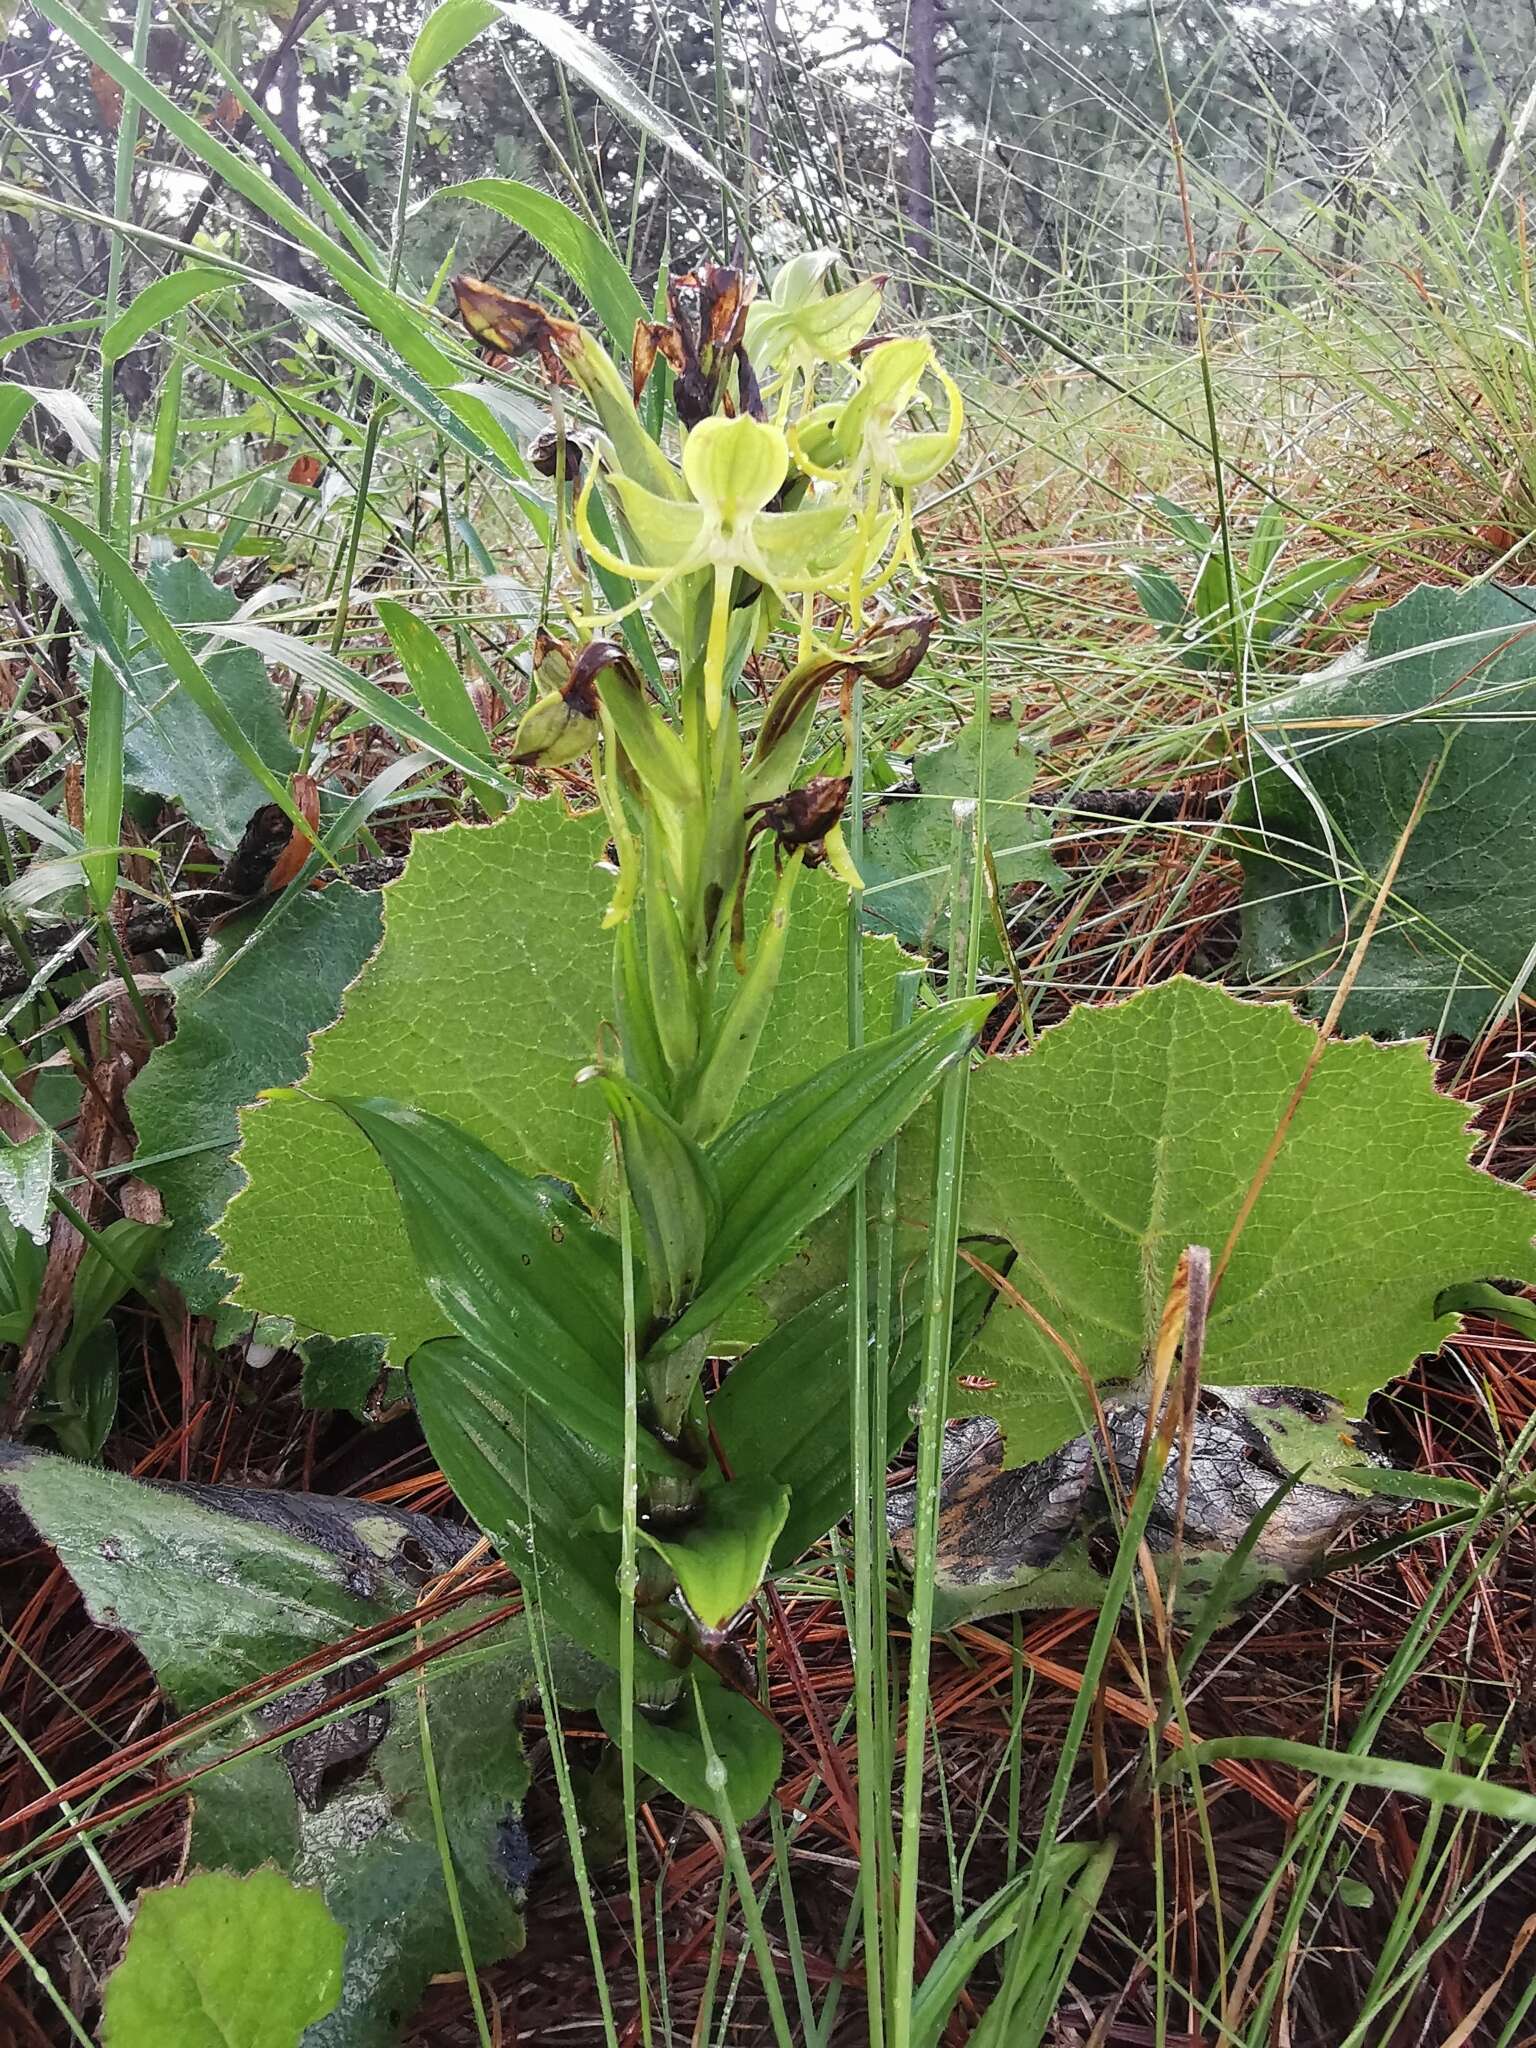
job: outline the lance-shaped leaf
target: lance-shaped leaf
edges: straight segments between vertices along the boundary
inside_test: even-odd
[[[986,1061],[972,1079],[961,1228],[1017,1247],[1009,1283],[1044,1320],[1044,1326],[1005,1299],[987,1321],[966,1370],[997,1385],[956,1405],[996,1416],[1005,1428],[1010,1465],[1038,1459],[1087,1425],[1071,1354],[1102,1383],[1135,1382],[1153,1340],[1178,1256],[1193,1243],[1220,1257],[1316,1042],[1314,1031],[1284,1006],[1252,1004],[1182,977],[1109,1008],[1079,1007],[1023,1058]],[[1326,1391],[1356,1415],[1372,1392],[1443,1342],[1457,1323],[1438,1307],[1443,1288],[1489,1275],[1536,1279],[1536,1201],[1469,1165],[1468,1106],[1438,1093],[1424,1047],[1355,1040],[1326,1046],[1213,1294],[1201,1373],[1211,1385],[1287,1385]]]
[[[849,1426],[852,1368],[847,1286],[842,1284],[811,1301],[755,1347],[731,1372],[708,1408],[708,1420],[732,1468],[791,1488],[788,1516],[772,1547],[771,1566],[786,1569],[834,1526],[853,1505],[853,1475]],[[888,1364],[888,1456],[893,1457],[912,1432],[911,1405],[917,1393],[922,1359],[923,1295],[920,1269],[903,1275],[893,1306],[894,1354]],[[959,1361],[997,1298],[992,1282],[965,1265],[956,1279],[952,1356]],[[995,1266],[1006,1266],[1007,1254],[994,1246],[989,1252]]]
[[[616,1533],[622,1502],[621,1460],[596,1449],[526,1397],[508,1374],[455,1337],[424,1344],[411,1361],[410,1376],[417,1412],[433,1456],[466,1509],[520,1578],[537,1585],[540,1603],[562,1633],[611,1667],[616,1665],[623,1617],[617,1582],[621,1548]],[[645,1694],[656,1695],[676,1678],[637,1646],[638,1680]]]
[[[685,1125],[704,1143],[712,1142],[725,1127],[749,1077],[779,983],[788,937],[791,899],[804,862],[798,851],[786,864],[775,888],[774,899],[751,961],[718,1025],[701,1072],[689,1091],[684,1110]]]
[[[439,1307],[469,1344],[504,1375],[509,1386],[601,1451],[623,1455],[619,1248],[564,1194],[509,1167],[470,1133],[446,1120],[396,1102],[332,1098],[369,1140],[391,1175],[421,1274]],[[673,1471],[676,1464],[653,1438],[641,1431],[640,1460],[649,1470]]]
[[[754,1596],[766,1573],[773,1548],[788,1515],[790,1492],[787,1486],[751,1476],[706,1485],[687,1521],[676,1529],[653,1521],[642,1531],[643,1539],[669,1563],[690,1609],[706,1631],[718,1631]]]
[[[624,1076],[603,1074],[598,1083],[620,1133],[627,1187],[640,1219],[646,1247],[646,1267],[655,1315],[670,1319],[693,1294],[703,1268],[706,1251],[721,1214],[720,1190],[712,1165],[698,1145],[645,1089]]]
[[[393,599],[376,599],[376,609],[425,716],[437,727],[451,736],[468,754],[481,756],[489,766],[493,764],[490,740],[476,712],[462,675],[437,632]],[[489,816],[499,815],[506,805],[501,795],[484,781],[472,783],[477,799]]]
[[[817,1219],[842,1198],[874,1152],[892,1136],[925,1099],[942,1072],[967,1051],[991,1006],[991,997],[980,997],[939,1008],[885,1039],[844,1053],[817,1075],[734,1125],[710,1152],[722,1193],[723,1219],[711,1245],[700,1290],[693,1303],[651,1349],[659,1358],[706,1329],[748,1290],[776,1269]]]

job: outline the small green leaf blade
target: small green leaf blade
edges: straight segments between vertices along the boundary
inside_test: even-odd
[[[999,884],[1005,891],[1031,881],[1057,891],[1065,880],[1050,851],[1050,830],[1046,811],[1027,802],[1037,772],[1034,751],[1021,743],[1012,719],[991,720],[983,727],[973,718],[950,744],[918,753],[913,762],[915,794],[892,797],[874,813],[866,828],[861,870],[866,887],[863,908],[867,926],[894,934],[903,944],[922,951],[935,944],[946,907],[954,840],[953,801],[976,798],[985,754],[987,791],[983,831],[993,853]]]
[[[375,607],[426,718],[470,754],[494,766],[489,737],[477,716],[462,675],[441,639],[427,624],[394,600],[380,597]],[[498,815],[506,807],[502,796],[482,780],[473,784],[478,799],[490,815]]]
[[[1172,578],[1166,571],[1154,566],[1127,564],[1125,572],[1146,614],[1157,624],[1175,630],[1183,624],[1186,611],[1185,598]]]
[[[101,342],[102,362],[115,364],[137,344],[146,333],[172,319],[176,313],[195,301],[239,282],[231,273],[204,264],[180,269],[152,282],[136,295],[125,310],[104,330]]]
[[[103,2048],[274,2048],[296,2048],[305,2028],[328,2015],[339,1999],[344,1936],[317,1890],[298,1887],[270,1868],[239,1876],[225,1871],[196,1873],[180,1884],[141,1895],[123,1959],[107,1981],[103,2009]]]
[[[0,1134],[0,1209],[15,1230],[25,1233],[36,1245],[47,1242],[49,1201],[52,1182],[54,1139],[51,1129],[43,1128],[26,1140],[11,1141]]]
[[[777,1727],[754,1701],[701,1677],[665,1715],[636,1712],[632,1718],[633,1753],[637,1769],[657,1779],[669,1791],[695,1809],[713,1815],[719,1808],[720,1796],[707,1777],[707,1760],[696,1716],[704,1714],[714,1749],[727,1771],[726,1800],[738,1827],[754,1819],[768,1802],[782,1767],[783,1745]],[[605,1731],[615,1743],[624,1741],[620,1688],[615,1679],[598,1696],[595,1709]],[[703,1668],[695,1662],[689,1673],[701,1673]]]
[[[723,1219],[710,1247],[700,1291],[685,1312],[652,1346],[652,1356],[664,1356],[706,1329],[760,1281],[779,1268],[809,1227],[844,1195],[868,1161],[924,1101],[944,1070],[967,1052],[992,1006],[992,997],[978,997],[938,1008],[883,1040],[851,1050],[809,1080],[735,1124],[710,1152],[722,1191]]]
[[[493,0],[443,0],[441,4],[431,10],[417,34],[406,69],[406,77],[411,89],[420,92],[488,26],[500,18]]]
[[[676,1536],[649,1527],[642,1532],[644,1539],[671,1565],[685,1599],[704,1630],[719,1630],[754,1596],[765,1575],[773,1546],[786,1520],[790,1498],[789,1488],[751,1476],[712,1484],[701,1493],[694,1516]]]

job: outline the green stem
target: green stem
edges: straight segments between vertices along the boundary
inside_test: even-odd
[[[859,1871],[870,2048],[884,2048],[880,1903],[883,1892],[877,1777],[889,1769],[889,1758],[878,1743],[878,1688],[880,1676],[877,1640],[884,1628],[884,1602],[876,1599],[876,1559],[884,1556],[873,1518],[875,1452],[872,1419],[874,1403],[870,1349],[867,1176],[861,1175],[849,1194],[848,1344],[850,1348],[851,1442],[853,1475],[854,1631],[852,1644],[858,1759]],[[858,869],[863,855],[863,679],[855,680],[851,708],[848,770],[851,778],[847,812],[847,836],[851,860]],[[863,936],[861,899],[851,891],[847,924],[847,1029],[850,1048],[864,1043]],[[877,1457],[883,1469],[883,1435]]]
[[[638,1351],[633,1250],[629,1200],[621,1146],[615,1130],[613,1147],[617,1173],[624,1319],[624,1445],[621,1522],[619,1673],[620,1690],[622,1783],[626,1822],[628,1881],[642,2040],[650,2048],[652,2033],[637,1838],[637,1800],[633,1734],[635,1703],[636,1598],[638,1583]]]
[[[890,2038],[893,2048],[911,2048],[917,1892],[930,1687],[930,1660],[941,1469],[951,1347],[969,1066],[960,1060],[941,1083],[926,1280],[923,1380],[920,1401],[913,1558],[913,1602],[909,1616],[911,1633]],[[971,993],[975,944],[982,916],[983,886],[978,831],[985,804],[986,750],[981,751],[977,799],[955,805],[957,841],[951,875],[952,931],[948,993],[952,999]],[[978,685],[977,719],[987,716],[985,677]],[[961,915],[960,887],[969,866],[968,914]]]

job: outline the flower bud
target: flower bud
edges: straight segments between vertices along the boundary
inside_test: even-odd
[[[583,671],[572,647],[551,635],[541,626],[536,633],[533,650],[534,679],[547,686],[520,721],[514,742],[512,764],[554,769],[589,754],[600,732],[597,695],[591,676]]]
[[[884,689],[899,687],[909,681],[927,652],[937,621],[934,614],[917,614],[884,621],[861,637],[845,654],[846,663],[867,680]]]

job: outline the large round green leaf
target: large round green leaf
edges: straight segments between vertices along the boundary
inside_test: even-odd
[[[1142,1369],[1180,1252],[1198,1243],[1218,1260],[1317,1038],[1286,1006],[1249,1002],[1183,977],[1111,1007],[1077,1009],[1024,1058],[988,1061],[972,1080],[961,1230],[1007,1239],[1019,1253],[1008,1280],[1100,1383],[1133,1381]],[[1297,1385],[1331,1392],[1355,1414],[1370,1393],[1442,1343],[1457,1321],[1434,1307],[1443,1287],[1478,1277],[1536,1278],[1536,1202],[1470,1165],[1466,1106],[1437,1092],[1424,1046],[1355,1040],[1326,1047],[1212,1301],[1202,1372],[1213,1385]],[[1087,1425],[1083,1394],[1064,1350],[1035,1319],[1002,1299],[964,1362],[966,1377],[997,1382],[954,1404],[996,1415],[1005,1427],[1011,1465],[1037,1459]]]

